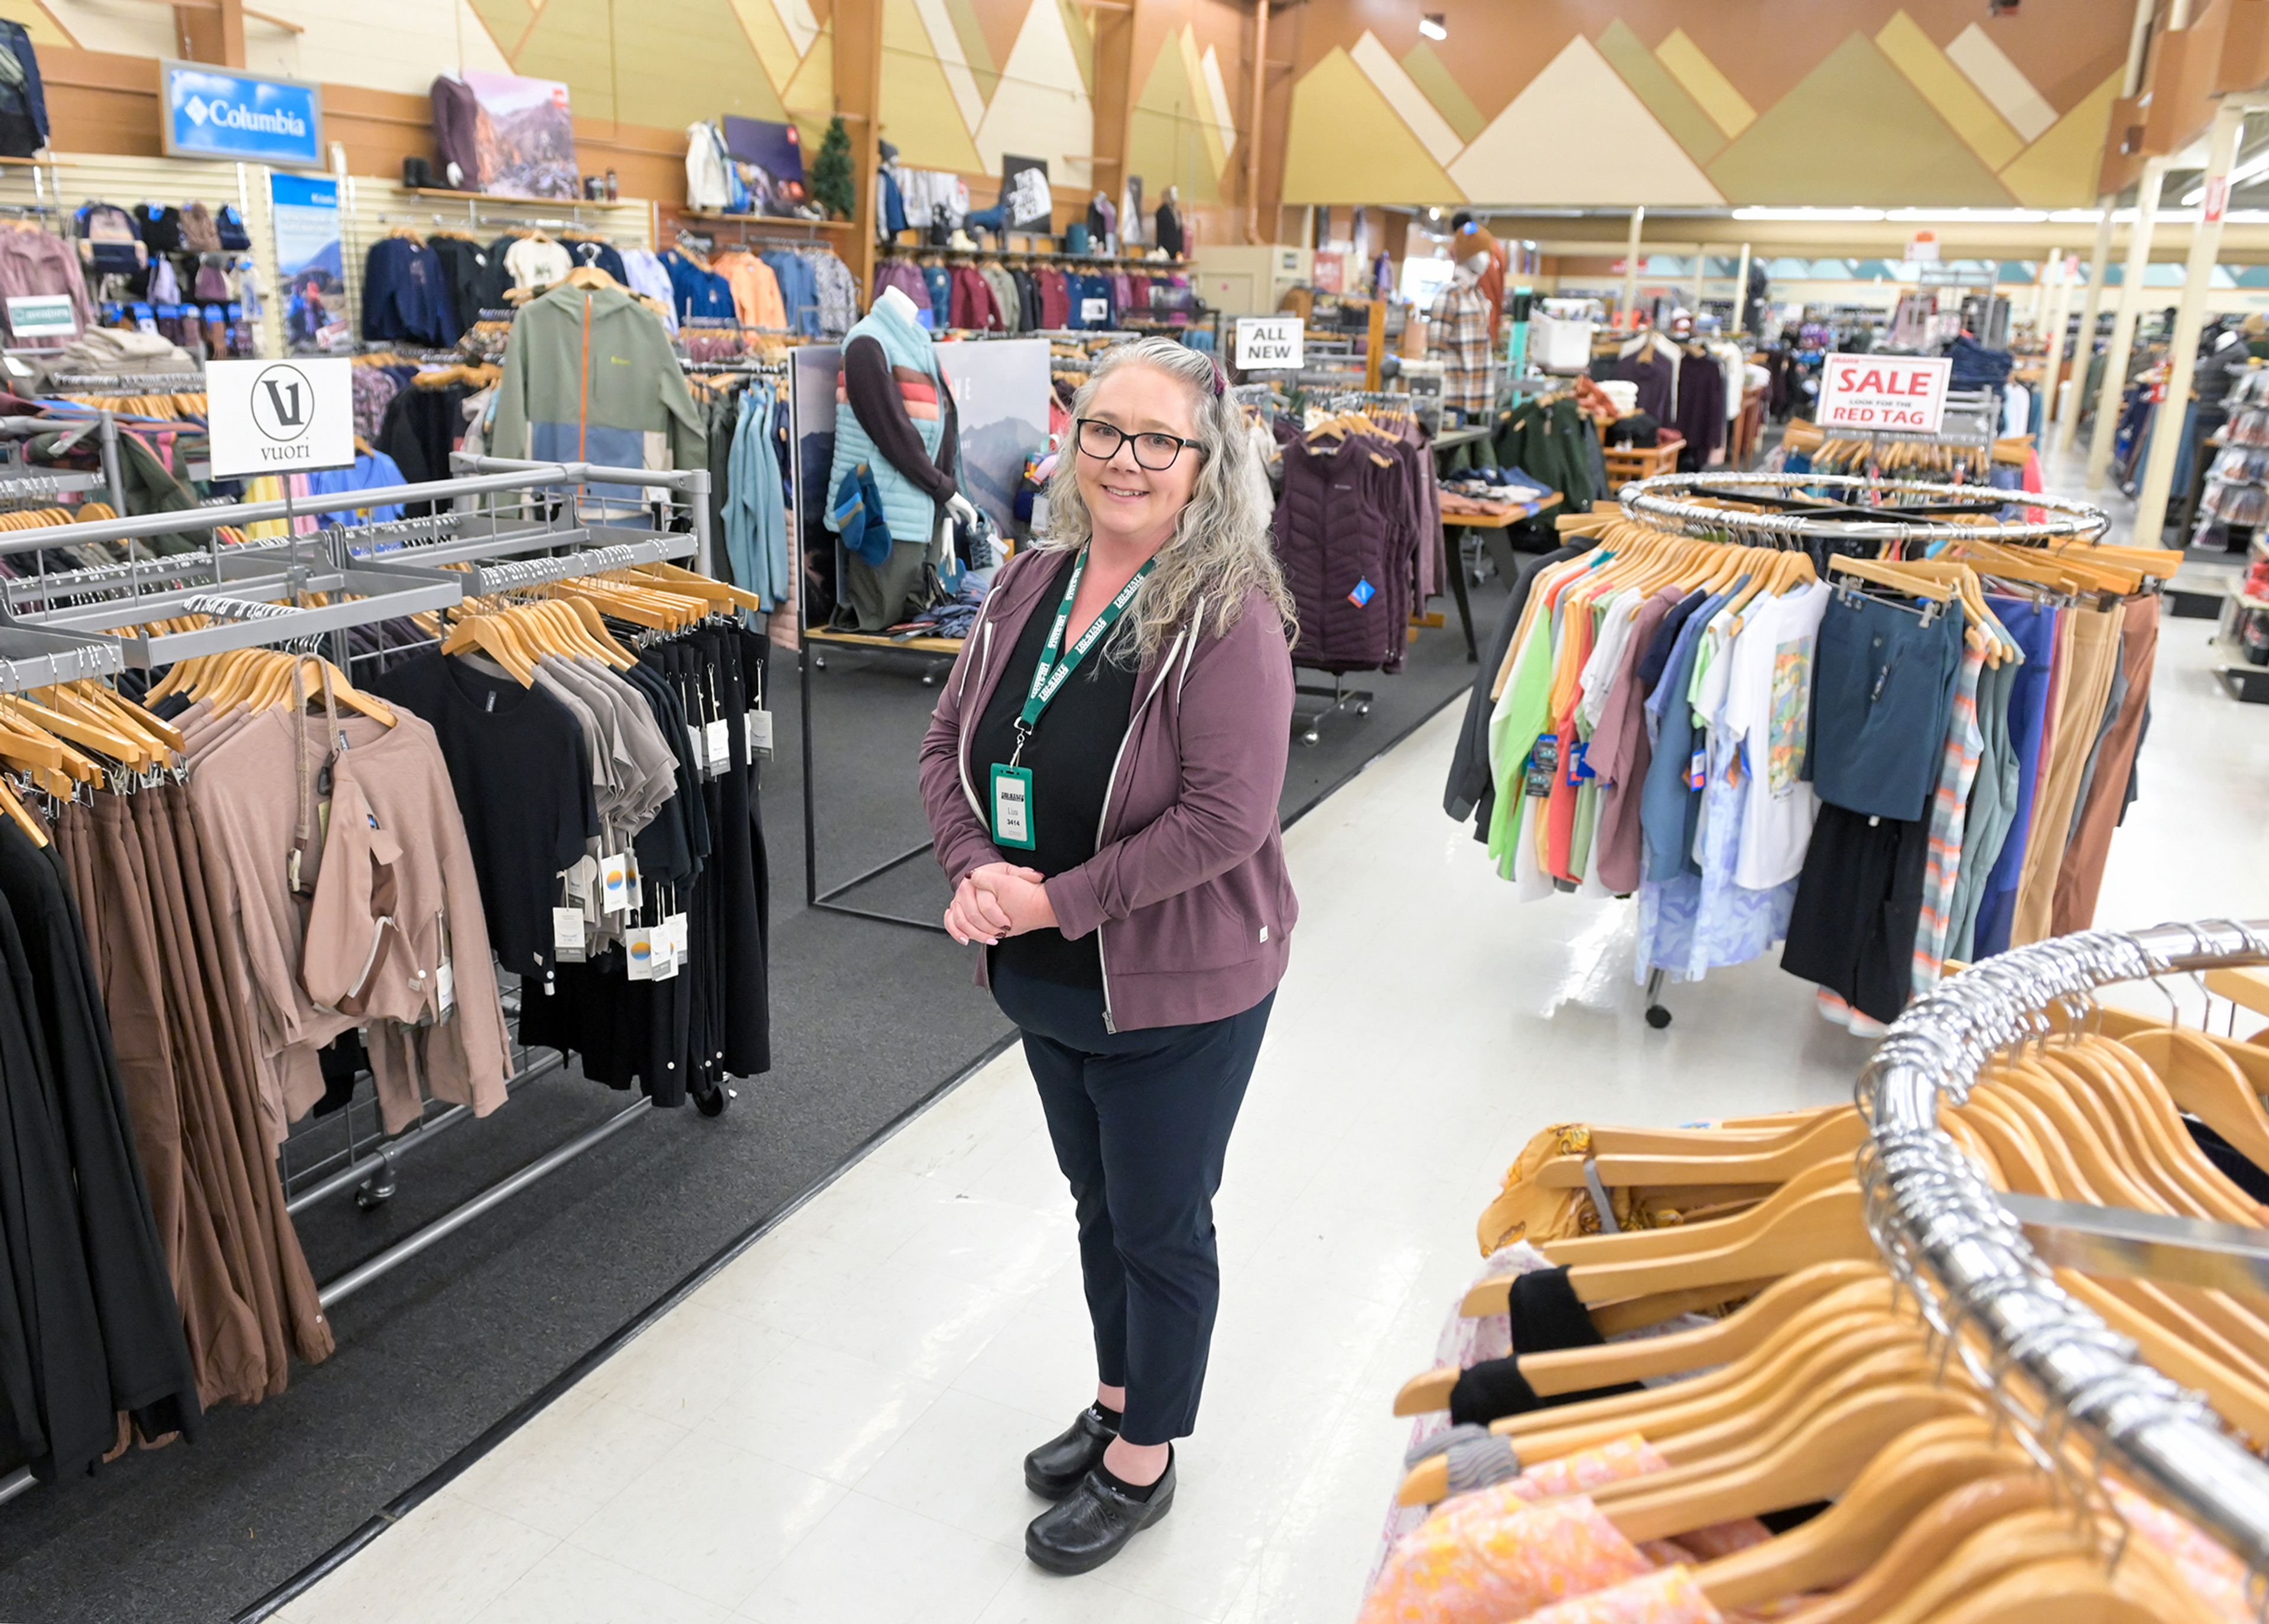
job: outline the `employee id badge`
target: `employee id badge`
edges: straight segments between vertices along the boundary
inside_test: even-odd
[[[1016,768],[996,764],[991,768],[992,819],[994,840],[998,845],[1031,851],[1035,846],[1031,799],[1032,772],[1028,769]]]

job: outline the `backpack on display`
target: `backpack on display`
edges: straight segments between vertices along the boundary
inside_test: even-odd
[[[181,210],[174,207],[145,203],[136,211],[136,227],[139,239],[152,255],[179,252],[183,248]]]
[[[223,248],[220,236],[212,214],[203,203],[194,202],[186,206],[181,212],[181,239],[183,250],[197,253],[218,253]]]
[[[147,251],[138,233],[134,217],[122,207],[92,200],[80,207],[74,218],[81,260],[99,274],[137,275],[146,264]]]
[[[225,205],[215,214],[215,224],[220,249],[231,251],[248,250],[250,247],[250,240],[237,210],[232,205]]]

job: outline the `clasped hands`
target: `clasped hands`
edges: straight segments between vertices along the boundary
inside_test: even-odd
[[[1001,939],[1037,929],[1054,927],[1058,925],[1039,872],[1002,861],[981,866],[965,876],[942,919],[947,930],[957,943],[994,945]]]

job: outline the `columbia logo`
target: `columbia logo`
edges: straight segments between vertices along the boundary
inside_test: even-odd
[[[207,103],[202,97],[193,97],[185,104],[184,110],[194,123],[202,127],[208,120],[211,111]]]

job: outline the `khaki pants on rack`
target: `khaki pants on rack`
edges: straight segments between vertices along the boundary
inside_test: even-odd
[[[2093,921],[2110,841],[2124,806],[2125,792],[2140,742],[2155,659],[2161,602],[2154,594],[2127,601],[2119,643],[2119,668],[2125,673],[2128,685],[2119,712],[2105,739],[2054,889],[2051,933],[2063,934],[2088,928]]]
[[[2070,655],[2056,715],[2051,759],[2041,770],[2010,939],[2012,947],[2038,941],[2051,933],[2054,896],[2072,829],[2073,814],[2089,754],[2095,749],[2117,662],[2125,611],[2081,609],[2066,616],[2072,631]]]

